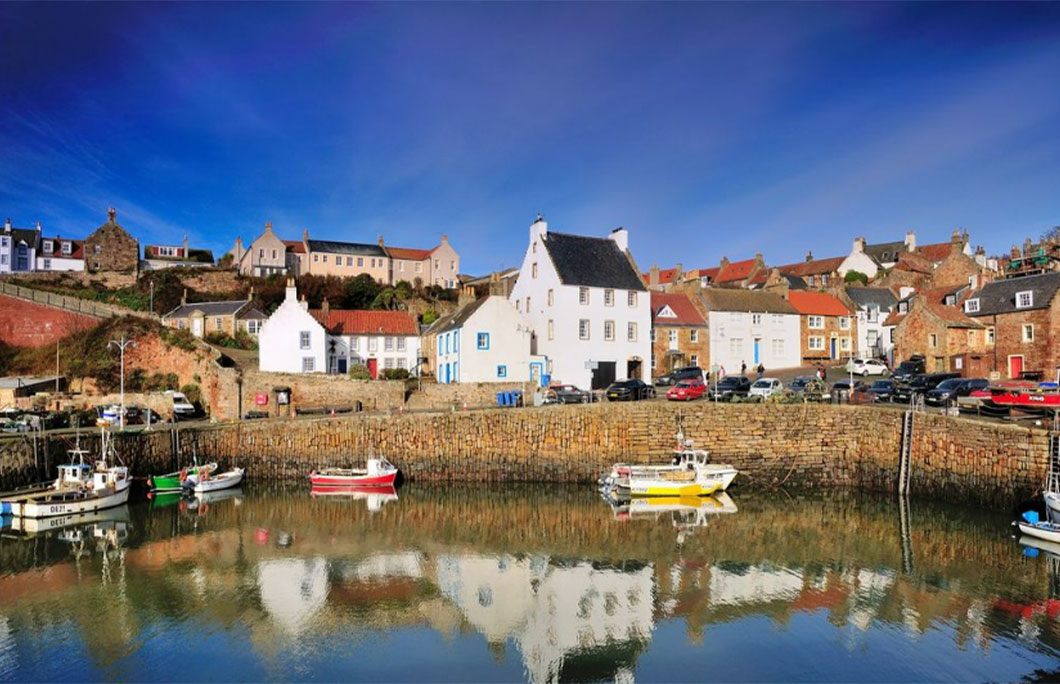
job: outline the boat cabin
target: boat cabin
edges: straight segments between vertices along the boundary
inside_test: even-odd
[[[91,466],[83,463],[72,463],[58,466],[59,474],[56,484],[56,490],[67,487],[82,486],[89,483],[91,475]]]

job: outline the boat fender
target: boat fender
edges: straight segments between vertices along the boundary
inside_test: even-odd
[[[188,475],[187,468],[183,468],[180,472],[179,477],[180,481],[183,482],[187,479]]]
[[[1039,515],[1037,511],[1031,510],[1023,512],[1022,516],[1025,521],[1030,524],[1035,525],[1039,523]]]

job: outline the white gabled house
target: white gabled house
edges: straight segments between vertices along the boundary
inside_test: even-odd
[[[545,373],[543,361],[531,359],[531,327],[504,296],[490,295],[468,304],[454,313],[437,321],[428,332],[428,336],[436,338],[436,379],[440,384],[489,382],[527,382],[533,379],[538,380]]]
[[[328,342],[325,328],[308,312],[308,302],[298,300],[293,278],[288,278],[285,299],[261,327],[258,337],[259,347],[259,367],[260,371],[294,373],[326,372],[327,346]]]
[[[651,350],[650,330],[651,326],[650,297],[628,250],[628,231],[623,228],[615,229],[606,239],[550,232],[547,223],[539,216],[530,227],[530,241],[510,300],[525,317],[535,332],[531,351],[547,358],[547,373],[554,380],[600,390],[615,380],[631,378],[649,379]]]
[[[896,307],[898,300],[889,288],[863,287],[848,287],[845,292],[855,308],[857,320],[857,337],[856,350],[859,358],[879,358],[886,359],[888,363],[892,363],[894,343],[892,339],[894,326],[884,325],[887,318]]]
[[[414,375],[419,375],[420,341],[419,326],[414,315],[406,311],[348,310],[331,309],[325,299],[322,309],[310,311],[311,315],[324,326],[327,333],[327,373],[346,374],[353,366],[362,365],[366,367],[372,379],[378,379],[384,370],[403,369]]]

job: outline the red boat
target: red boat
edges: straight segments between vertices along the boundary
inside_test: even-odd
[[[383,457],[367,459],[367,469],[341,468],[328,468],[310,473],[309,478],[314,488],[328,487],[361,488],[384,487],[394,487],[399,470]]]
[[[995,407],[1001,409],[1014,409],[1026,411],[1055,411],[1060,410],[1060,390],[1055,383],[1037,383],[1022,381],[1008,383],[989,387],[990,397],[983,400],[984,406]]]

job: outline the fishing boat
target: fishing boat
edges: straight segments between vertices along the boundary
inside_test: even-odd
[[[646,519],[655,520],[662,516],[668,515],[672,516],[692,513],[706,516],[737,513],[737,506],[726,492],[718,492],[711,496],[703,497],[649,497],[622,499],[614,498],[610,499],[616,520],[624,521]]]
[[[367,509],[371,513],[377,513],[385,504],[398,500],[397,490],[392,486],[388,487],[330,486],[324,487],[312,487],[311,496],[315,498],[322,497],[333,499],[342,499],[364,501]]]
[[[17,495],[0,500],[0,511],[19,517],[38,518],[73,515],[96,511],[122,505],[127,502],[131,480],[127,467],[108,464],[108,457],[116,458],[109,431],[103,428],[102,433],[100,459],[93,465],[85,464],[85,456],[88,452],[77,447],[67,453],[78,461],[58,466],[59,474],[52,487],[45,491],[29,494]]]
[[[200,471],[204,471],[208,473],[212,473],[216,471],[218,467],[216,461],[201,465],[193,465],[187,466],[179,471],[163,475],[149,476],[147,482],[151,490],[157,492],[177,491],[178,492],[182,490],[185,482],[189,477],[193,478],[197,478]]]
[[[310,472],[309,477],[313,488],[330,487],[394,487],[399,470],[384,457],[368,457],[365,469],[347,468],[326,468],[322,470]]]
[[[68,528],[81,527],[100,524],[129,523],[129,512],[127,504],[107,509],[70,515],[41,518],[32,518],[12,517],[4,529],[4,536],[15,536],[23,538],[30,538],[51,532]]]
[[[189,487],[196,495],[230,488],[238,486],[242,482],[245,470],[241,468],[234,468],[216,475],[205,472],[200,472],[194,483]],[[191,482],[191,478],[188,478],[188,482]]]
[[[601,480],[603,490],[619,496],[642,497],[690,497],[707,496],[726,490],[739,472],[730,465],[712,464],[707,451],[694,448],[693,440],[686,440],[681,432],[676,435],[677,447],[673,451],[672,463],[665,465],[641,465],[622,463],[615,464],[608,475]]]
[[[1022,534],[1031,537],[1055,543],[1060,543],[1060,524],[1052,522],[1040,520],[1037,511],[1030,510],[1023,513],[1020,519],[1015,522]]]
[[[1055,382],[1005,381],[989,387],[990,396],[982,401],[982,406],[1002,410],[1014,410],[1032,413],[1040,413],[1060,410],[1060,387]]]

